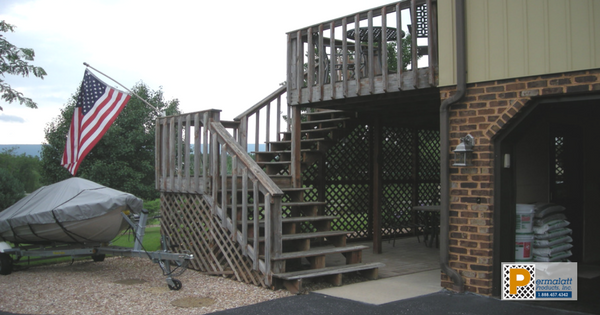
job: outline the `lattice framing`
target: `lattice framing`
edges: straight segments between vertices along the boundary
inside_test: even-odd
[[[383,126],[382,131],[381,156],[383,189],[382,212],[382,237],[389,237],[413,233],[413,223],[422,222],[425,218],[414,217],[411,209],[414,204],[438,205],[440,192],[439,181],[439,131],[404,128],[393,126]],[[304,200],[309,201],[319,200],[320,173],[324,176],[324,198],[328,203],[325,209],[325,214],[341,217],[332,223],[332,229],[356,231],[347,239],[367,239],[372,236],[371,183],[371,165],[372,132],[368,125],[359,125],[348,135],[327,151],[324,172],[320,172],[318,165],[312,165],[303,172],[303,183],[314,188],[306,192]]]
[[[265,287],[264,276],[259,272],[252,269],[252,261],[242,254],[241,246],[236,242],[232,240],[229,231],[223,229],[213,216],[208,204],[202,195],[177,193],[161,193],[162,234],[169,236],[172,244],[179,244],[179,250],[188,250],[194,254],[194,258],[190,263],[190,268],[210,274],[228,276],[238,281]]]

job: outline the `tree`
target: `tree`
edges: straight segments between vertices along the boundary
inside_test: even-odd
[[[22,184],[22,189],[26,192],[30,193],[39,188],[41,185],[40,181],[41,175],[40,176],[41,164],[39,158],[35,156],[28,156],[24,153],[18,156],[15,152],[16,148],[12,148],[8,149],[3,149],[0,153],[0,169],[6,169],[11,175],[13,177]]]
[[[29,65],[27,61],[33,61],[35,56],[34,50],[30,48],[18,48],[7,41],[4,36],[0,35],[0,75],[4,76],[5,74],[20,75],[24,77],[28,77],[30,73],[37,77],[42,79],[47,73],[43,68]],[[29,98],[23,96],[23,94],[11,88],[9,84],[5,83],[3,79],[0,79],[0,88],[1,98],[8,103],[17,101],[22,105],[32,108],[37,108],[37,104]],[[4,20],[0,22],[0,32],[14,32],[15,26],[7,23]]]
[[[0,168],[0,212],[12,205],[19,200],[24,197],[24,193],[23,186],[20,181],[15,178],[7,169]]]
[[[133,96],[108,131],[84,159],[78,170],[78,176],[112,188],[131,193],[143,199],[149,200],[157,198],[158,194],[155,189],[154,165],[155,157],[155,123],[158,113],[153,109],[137,98]],[[45,131],[48,144],[43,146],[41,154],[42,158],[42,178],[45,183],[53,183],[71,177],[70,173],[60,165],[67,135],[79,91],[76,92],[62,110],[60,115],[51,123],[47,127]],[[159,112],[164,110],[167,115],[177,114],[179,103],[177,99],[165,101],[162,90],[152,91],[143,83],[139,83],[131,90],[157,108]]]

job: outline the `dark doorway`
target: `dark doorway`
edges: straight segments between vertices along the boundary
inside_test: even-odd
[[[537,99],[526,105],[494,139],[495,160],[494,165],[495,182],[494,201],[494,271],[493,294],[499,297],[501,288],[500,269],[501,263],[515,261],[515,224],[517,203],[550,202],[562,205],[567,209],[564,213],[571,225],[573,242],[572,255],[569,260],[578,263],[579,269],[590,268],[600,270],[600,240],[597,236],[596,222],[600,222],[600,213],[597,200],[600,195],[600,168],[597,157],[600,152],[600,131],[597,125],[600,114],[600,95],[582,95],[557,99]],[[578,301],[570,303],[558,302],[548,306],[596,313],[600,308],[600,301],[596,300],[599,295],[600,277],[584,278],[580,272],[579,280]]]

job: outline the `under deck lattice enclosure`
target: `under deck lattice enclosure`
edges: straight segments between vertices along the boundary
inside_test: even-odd
[[[386,126],[382,127],[381,152],[383,197],[381,201],[381,214],[382,218],[381,233],[384,238],[405,235],[415,232],[409,227],[421,218],[413,218],[411,208],[416,205],[439,205],[439,131],[422,129]],[[359,124],[348,135],[328,150],[325,160],[320,166],[314,166],[304,172],[304,185],[313,187],[305,196],[305,200],[323,200],[328,202],[324,214],[341,217],[331,223],[333,229],[356,231],[347,238],[355,240],[371,239],[373,235],[372,182],[372,150],[374,138],[370,126],[366,124]]]

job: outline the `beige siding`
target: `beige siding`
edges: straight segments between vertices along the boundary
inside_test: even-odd
[[[551,73],[600,68],[600,1],[594,0],[466,0],[467,82],[478,82]],[[455,85],[454,0],[438,0],[440,70],[439,79],[440,86]]]

